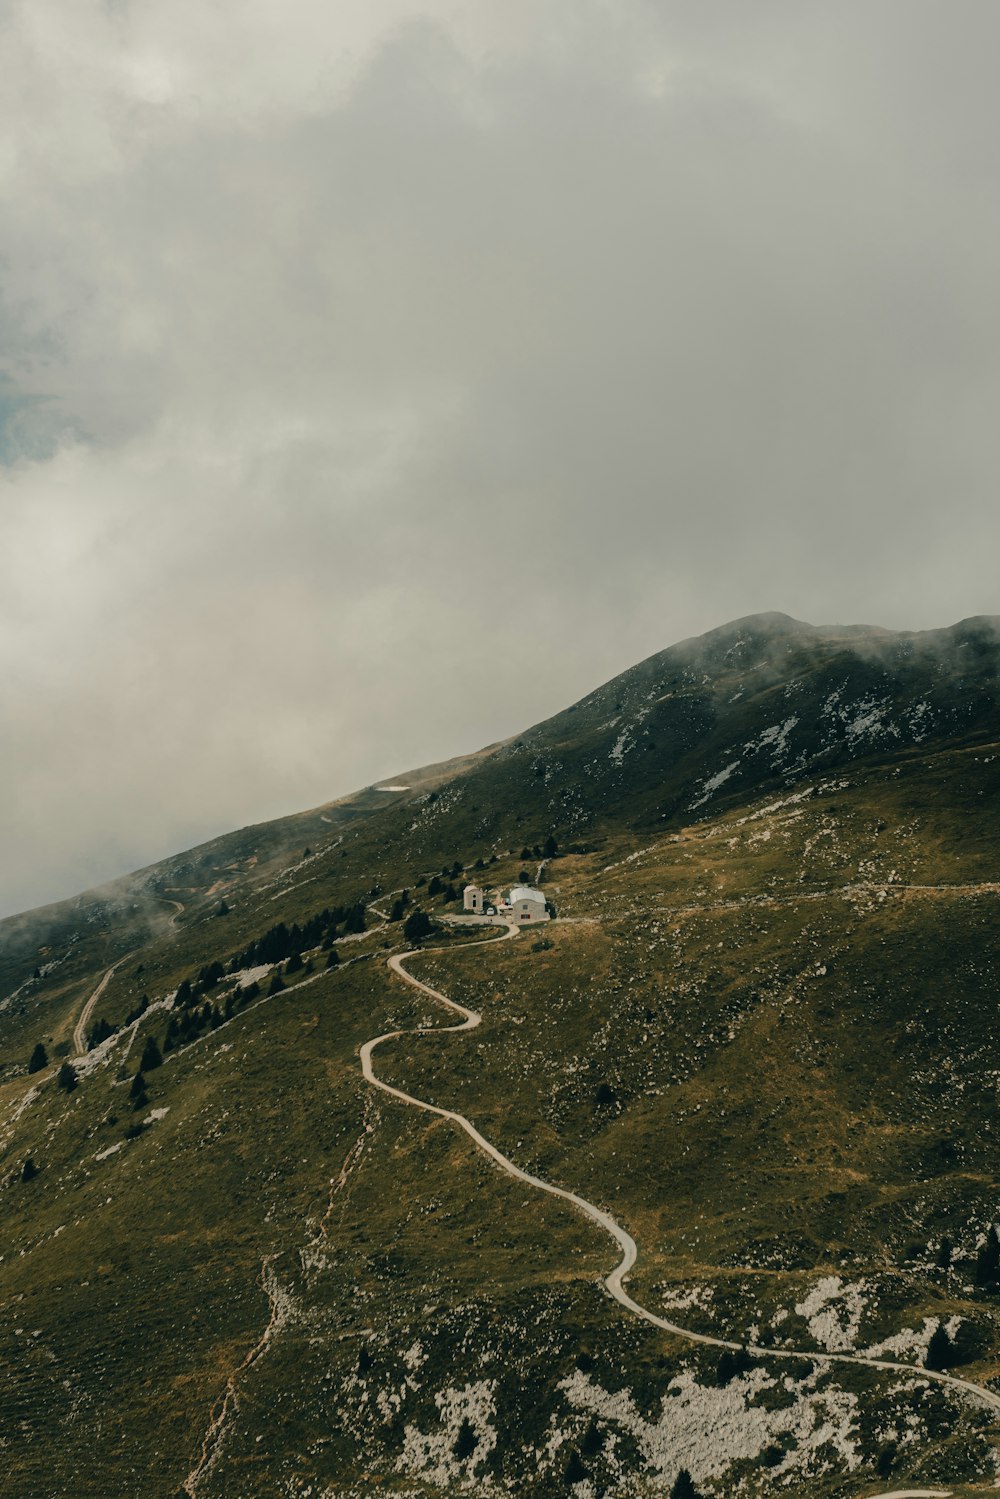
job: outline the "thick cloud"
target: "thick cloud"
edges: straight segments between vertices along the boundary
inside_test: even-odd
[[[0,911],[54,897],[239,823],[317,802],[375,778],[512,733],[671,640],[752,610],[775,608],[815,620],[924,627],[996,609],[1000,303],[996,300],[999,11],[990,3],[678,2],[383,0],[377,5],[263,0],[14,0],[0,22],[1,181],[7,210],[0,221]]]

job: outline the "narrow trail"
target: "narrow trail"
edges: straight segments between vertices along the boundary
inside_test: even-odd
[[[259,1360],[291,1315],[291,1301],[281,1287],[274,1272],[273,1263],[278,1255],[272,1254],[264,1258],[261,1269],[260,1283],[268,1298],[270,1313],[264,1332],[239,1365],[230,1375],[222,1392],[213,1404],[198,1460],[180,1486],[189,1499],[196,1499],[199,1484],[212,1470],[220,1458],[229,1422],[239,1406],[239,1378]]]
[[[388,958],[388,967],[409,985],[461,1018],[458,1024],[386,1032],[362,1044],[359,1053],[363,1076],[370,1085],[405,1104],[454,1123],[509,1176],[553,1197],[566,1201],[606,1232],[616,1243],[623,1257],[602,1283],[612,1298],[633,1315],[663,1331],[692,1343],[736,1351],[743,1347],[757,1358],[772,1360],[808,1360],[826,1366],[837,1364],[858,1365],[911,1379],[933,1380],[1000,1412],[1000,1395],[956,1376],[915,1365],[866,1357],[861,1354],[826,1353],[807,1348],[775,1348],[741,1343],[698,1332],[659,1316],[632,1299],[624,1285],[639,1256],[635,1240],[611,1215],[574,1192],[552,1184],[521,1169],[480,1133],[473,1123],[462,1114],[421,1100],[381,1080],[374,1071],[372,1058],[376,1048],[406,1035],[421,1036],[475,1030],[481,1023],[481,1014],[465,1007],[413,976],[404,966],[406,958],[456,950],[448,948],[418,948]],[[503,937],[467,944],[461,951],[519,937],[521,929],[511,924]]]
[[[94,1009],[103,994],[115,972],[134,954],[129,952],[119,959],[105,971],[96,987],[86,1002],[81,1012],[73,1033],[73,1045],[76,1056],[84,1056],[87,1052],[87,1028]]]
[[[116,971],[131,958],[137,955],[142,949],[138,948],[123,955],[104,972],[96,987],[87,1000],[80,1014],[73,1032],[73,1046],[76,1056],[81,1057],[87,1054],[87,1029],[95,1007]],[[185,908],[184,904],[178,900],[165,896],[156,897],[174,907],[174,913],[169,920],[169,926],[176,930],[177,923]]]

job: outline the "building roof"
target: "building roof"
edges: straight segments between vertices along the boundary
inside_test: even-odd
[[[469,883],[464,888],[464,893],[471,891],[477,891],[481,892],[481,887],[473,883]]]
[[[527,900],[545,905],[545,896],[537,889],[526,886],[517,886],[510,890],[509,899],[512,904],[520,900]]]

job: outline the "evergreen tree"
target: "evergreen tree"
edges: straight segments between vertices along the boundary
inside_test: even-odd
[[[937,1252],[935,1262],[938,1269],[947,1270],[951,1268],[953,1255],[953,1247],[951,1241],[944,1235],[940,1242]]]
[[[28,1182],[34,1179],[38,1174],[38,1169],[30,1155],[25,1160],[21,1172],[21,1182]]]
[[[427,914],[419,908],[415,908],[403,925],[403,937],[408,942],[418,943],[432,931],[432,924]]]
[[[479,1444],[479,1438],[467,1417],[463,1419],[453,1446],[453,1453],[459,1461],[465,1461],[470,1457]]]
[[[523,861],[530,860],[532,856],[531,848],[524,846],[521,851],[520,858]]]
[[[734,1378],[753,1367],[753,1360],[744,1347],[736,1350],[724,1349],[720,1354],[716,1368],[716,1381],[719,1387],[724,1387]]]
[[[230,909],[223,898],[220,902],[216,912],[216,917],[223,917],[230,914]]]
[[[939,1323],[931,1337],[925,1354],[925,1367],[932,1370],[941,1371],[947,1368],[952,1361],[952,1354],[953,1350],[951,1340],[943,1324]]]
[[[185,978],[178,987],[174,999],[174,1008],[184,1008],[191,1002],[192,996],[192,987],[189,980]]]
[[[340,961],[338,952],[335,947],[331,947],[327,957],[326,968],[331,969],[339,965]]]
[[[579,1453],[574,1449],[570,1454],[565,1471],[565,1480],[568,1485],[573,1486],[586,1480],[589,1474],[580,1457]]]
[[[986,1240],[978,1251],[975,1272],[975,1283],[981,1287],[995,1287],[1000,1276],[1000,1241],[995,1227],[991,1224],[987,1232]]]
[[[294,951],[287,961],[284,971],[286,975],[291,975],[301,970],[303,966],[303,962],[300,954]]]
[[[141,1070],[135,1074],[130,1087],[130,1097],[135,1107],[140,1106],[140,1102],[144,1104],[147,1100],[147,1094],[145,1078]]]
[[[45,1047],[42,1043],[37,1043],[31,1055],[27,1069],[29,1074],[36,1073],[48,1066],[48,1059]]]
[[[557,854],[558,846],[554,836],[550,834],[546,840],[543,851],[545,859],[551,859]]]
[[[87,1048],[88,1052],[92,1050],[113,1035],[115,1030],[103,1016],[97,1022],[93,1029],[87,1036]]]
[[[596,1420],[593,1416],[581,1442],[581,1452],[588,1456],[595,1456],[604,1448],[605,1438]]]
[[[388,918],[390,922],[397,922],[403,919],[405,907],[401,899],[397,898],[393,903],[390,909]]]
[[[285,986],[280,973],[277,968],[272,975],[267,992],[268,996],[272,996],[284,990]]]
[[[438,875],[434,875],[427,887],[427,892],[429,896],[433,896],[439,894],[444,887],[441,880]]]
[[[699,1499],[690,1474],[687,1469],[682,1468],[678,1473],[670,1492],[670,1499]]]
[[[57,1075],[57,1082],[59,1087],[68,1093],[74,1091],[78,1085],[78,1079],[76,1071],[68,1061],[64,1061],[61,1066]]]
[[[154,1037],[151,1035],[147,1037],[140,1061],[140,1072],[144,1073],[154,1069],[162,1064],[162,1055]]]

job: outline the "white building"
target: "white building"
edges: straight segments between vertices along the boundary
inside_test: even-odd
[[[475,884],[470,884],[465,887],[463,901],[465,911],[480,914],[484,913],[485,903],[485,895],[483,890]]]
[[[513,922],[522,923],[545,921],[550,919],[546,908],[545,897],[539,890],[525,886],[516,886],[511,889],[506,901],[500,906],[500,912]]]

